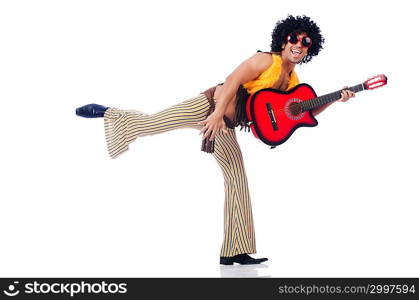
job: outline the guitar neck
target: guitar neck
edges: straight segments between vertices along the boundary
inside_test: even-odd
[[[320,107],[330,102],[336,101],[337,100],[341,98],[341,94],[342,90],[340,90],[335,92],[331,93],[315,98],[302,102],[301,104],[303,111],[307,111],[315,109]],[[350,87],[348,89],[355,93],[358,92],[365,90],[365,88],[364,84],[358,84],[358,85]]]

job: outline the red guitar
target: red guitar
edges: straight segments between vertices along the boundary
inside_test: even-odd
[[[283,143],[300,127],[315,127],[318,123],[312,114],[312,110],[324,105],[324,104],[338,100],[341,96],[341,90],[325,95],[318,97],[312,87],[307,84],[299,84],[292,89],[285,92],[270,88],[262,89],[249,96],[246,105],[246,111],[250,126],[254,136],[273,148]],[[361,84],[347,88],[352,91],[355,92],[374,89],[387,84],[387,77],[382,74],[370,79]]]

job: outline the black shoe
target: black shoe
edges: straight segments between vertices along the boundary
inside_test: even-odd
[[[247,254],[241,254],[231,257],[220,257],[220,264],[227,265],[233,265],[234,262],[237,263],[244,265],[253,264],[260,264],[260,263],[268,260],[268,258],[259,258],[257,259],[253,258]]]
[[[101,105],[95,104],[89,104],[84,106],[83,106],[76,109],[76,115],[87,118],[93,118],[104,117],[105,110],[109,108]]]

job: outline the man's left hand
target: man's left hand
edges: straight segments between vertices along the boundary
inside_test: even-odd
[[[345,87],[344,87],[341,93],[341,98],[337,101],[344,102],[345,102],[349,100],[349,98],[355,97],[355,93],[349,90],[347,86]]]

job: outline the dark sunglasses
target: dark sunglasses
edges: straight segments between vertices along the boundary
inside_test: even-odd
[[[287,41],[291,43],[292,44],[297,44],[300,40],[302,45],[304,47],[305,47],[309,48],[312,44],[312,42],[311,38],[307,36],[299,38],[296,33],[292,33],[287,36]]]

